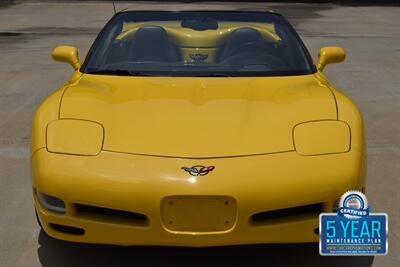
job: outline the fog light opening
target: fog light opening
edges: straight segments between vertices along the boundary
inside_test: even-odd
[[[38,200],[42,207],[46,208],[45,209],[55,213],[64,214],[65,214],[65,203],[60,199],[59,198],[48,195],[38,192],[37,191],[37,196]]]

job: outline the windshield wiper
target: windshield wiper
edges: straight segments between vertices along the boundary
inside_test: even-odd
[[[136,71],[132,71],[119,69],[103,69],[101,70],[90,71],[86,73],[88,74],[99,74],[108,75],[127,76],[154,76],[154,75],[146,73]]]

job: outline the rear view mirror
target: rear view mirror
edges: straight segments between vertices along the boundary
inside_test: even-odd
[[[324,47],[319,50],[317,69],[322,72],[326,65],[334,63],[339,63],[345,60],[345,52],[343,48],[339,47]]]
[[[79,59],[78,54],[78,49],[75,47],[62,45],[57,47],[53,49],[52,54],[52,58],[56,61],[68,63],[75,69],[73,70],[78,70],[80,67]]]

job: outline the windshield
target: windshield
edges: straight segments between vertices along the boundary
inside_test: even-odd
[[[109,75],[146,76],[265,76],[300,75],[313,73],[314,69],[309,55],[297,34],[283,17],[277,14],[262,12],[220,12],[210,11],[188,12],[157,12],[135,11],[119,13],[106,25],[90,50],[87,58],[81,69],[83,73]]]

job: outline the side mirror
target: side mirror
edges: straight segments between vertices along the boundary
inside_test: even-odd
[[[62,45],[57,47],[53,49],[52,54],[52,58],[56,61],[68,63],[75,69],[73,70],[78,70],[80,67],[79,59],[78,54],[78,49],[75,47]]]
[[[324,47],[319,50],[317,69],[322,72],[326,65],[334,63],[339,63],[345,60],[345,52],[343,48],[339,47]]]

